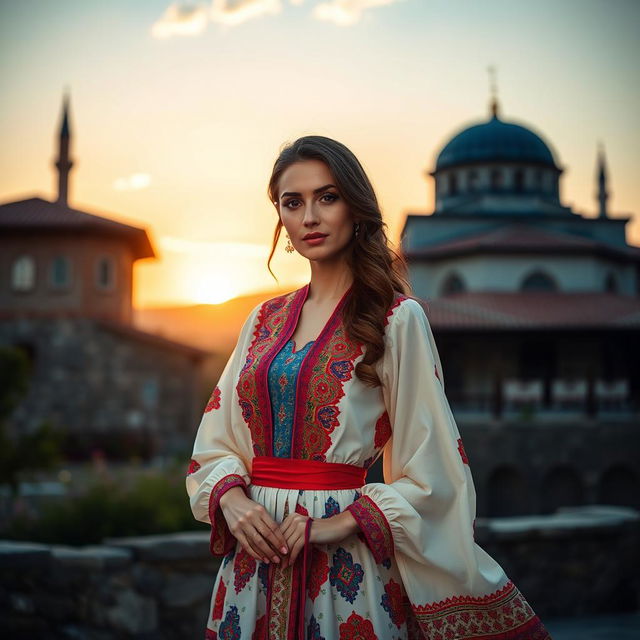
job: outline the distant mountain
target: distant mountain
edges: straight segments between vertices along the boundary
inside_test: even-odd
[[[258,294],[237,297],[221,304],[202,304],[172,307],[151,307],[134,310],[134,325],[139,329],[207,350],[223,353],[230,353],[236,343],[241,327],[251,310],[259,303],[292,290],[289,288],[285,290],[264,291]]]

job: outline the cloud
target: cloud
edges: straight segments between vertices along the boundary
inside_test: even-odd
[[[366,10],[375,7],[394,4],[400,0],[331,0],[327,2],[321,2],[314,7],[313,12],[313,17],[319,20],[332,22],[339,26],[350,26],[359,21]]]
[[[123,191],[130,191],[143,189],[149,186],[151,179],[149,174],[143,173],[138,173],[125,177],[120,177],[115,180],[113,185],[116,190]]]
[[[213,0],[209,15],[212,22],[229,25],[237,25],[251,19],[271,14],[272,15],[282,12],[282,4],[281,0]]]
[[[153,24],[151,30],[152,36],[156,38],[168,38],[174,36],[196,36],[202,34],[209,21],[227,26],[233,26],[268,15],[275,15],[282,12],[284,0],[213,0],[206,4],[171,4],[158,21]],[[349,26],[357,23],[369,8],[393,4],[402,0],[326,0],[315,4],[311,12],[311,17],[318,20],[330,22],[340,26]],[[301,6],[306,0],[288,0],[288,5]]]
[[[159,39],[165,39],[174,36],[193,36],[201,34],[205,29],[208,21],[207,8],[202,5],[179,5],[174,3],[167,8],[161,18],[152,25],[151,32],[152,36]]]

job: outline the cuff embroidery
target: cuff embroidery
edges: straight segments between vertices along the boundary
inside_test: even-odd
[[[230,531],[227,523],[219,507],[219,500],[226,491],[235,486],[242,486],[246,493],[247,487],[243,477],[237,474],[230,474],[225,476],[215,484],[211,492],[209,500],[209,514],[211,525],[210,552],[217,557],[224,556],[234,548],[236,540]]]
[[[363,495],[354,502],[346,507],[351,513],[357,521],[364,536],[367,544],[373,555],[376,563],[380,563],[393,555],[394,551],[393,540],[391,530],[385,515],[370,497],[366,495]]]

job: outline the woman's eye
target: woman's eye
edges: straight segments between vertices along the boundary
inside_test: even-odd
[[[332,202],[338,199],[338,195],[330,193],[324,193],[321,199],[324,198],[329,197],[329,202]],[[300,201],[297,199],[293,199],[288,201],[282,206],[289,208],[292,208],[292,204],[298,203]]]

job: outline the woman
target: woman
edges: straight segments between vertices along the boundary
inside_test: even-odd
[[[289,239],[288,251],[297,250],[311,262],[311,281],[301,288],[255,306],[244,324],[237,344],[208,403],[198,429],[186,483],[194,518],[211,524],[211,553],[224,556],[214,584],[205,638],[261,640],[433,639],[550,639],[541,622],[498,563],[474,542],[475,489],[462,442],[447,400],[439,356],[425,311],[410,294],[405,261],[390,248],[375,193],[359,161],[344,145],[323,136],[305,136],[283,149],[275,164],[268,191],[279,216],[269,262],[284,225]],[[366,483],[366,470],[382,454],[385,483]]]

